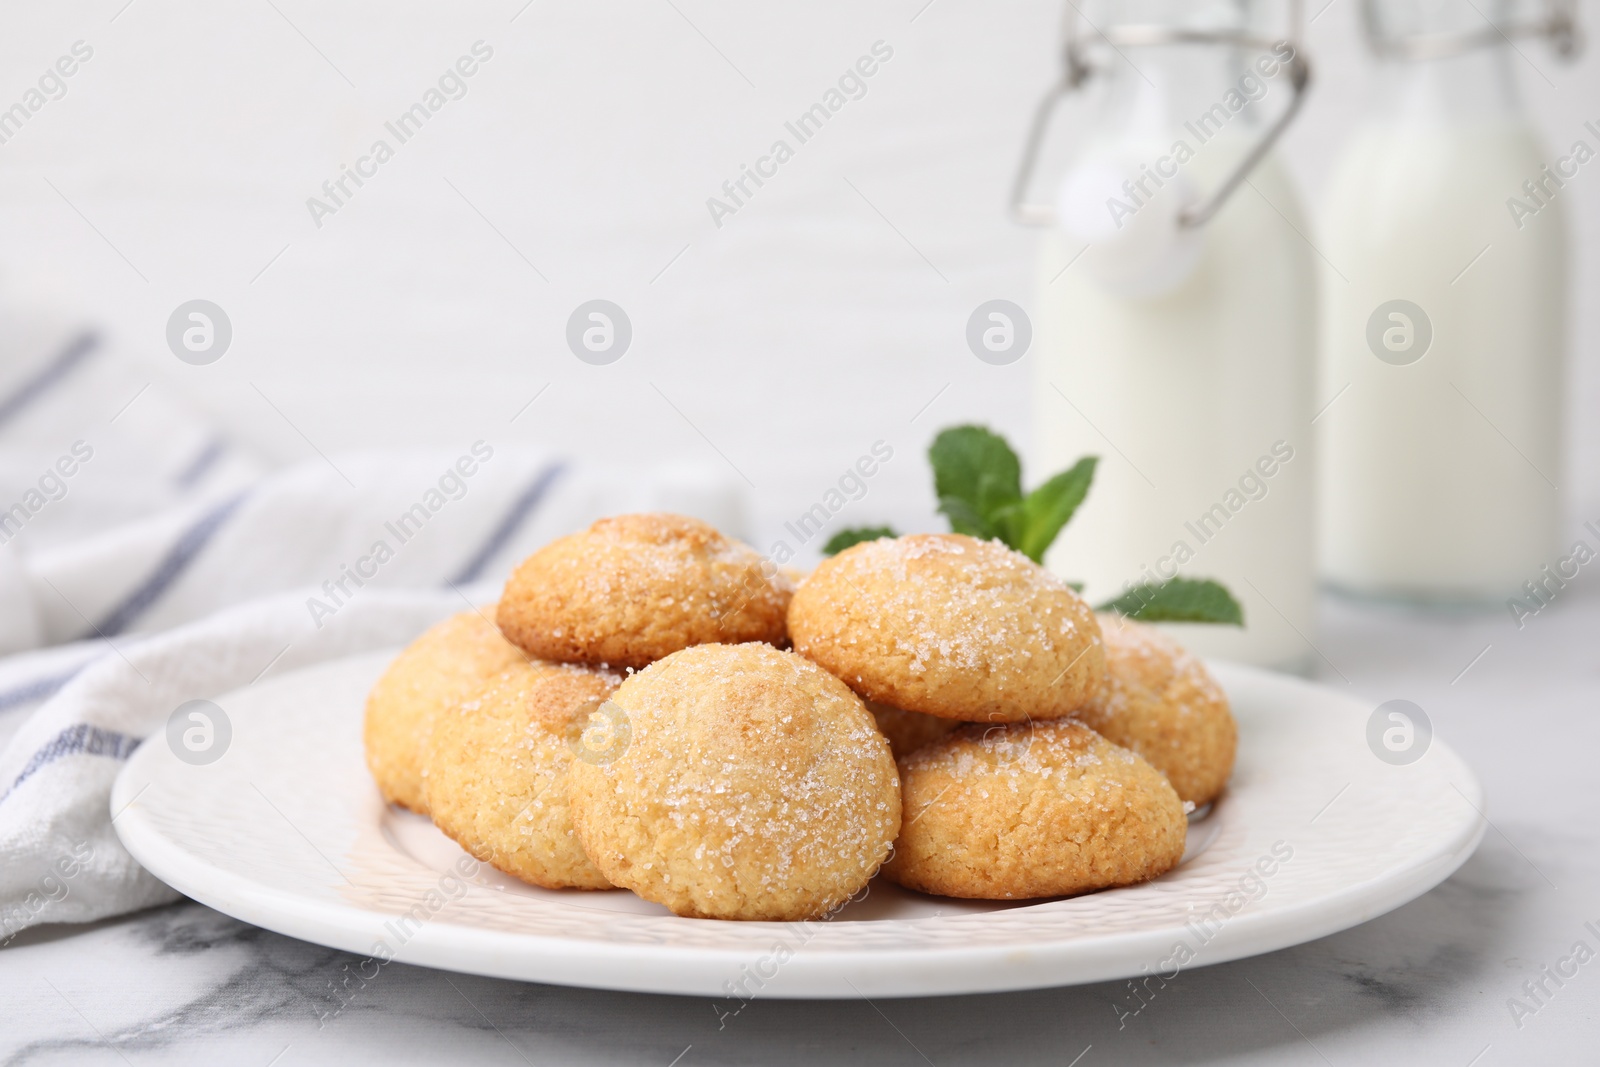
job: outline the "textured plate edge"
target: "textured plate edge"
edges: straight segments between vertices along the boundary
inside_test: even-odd
[[[1154,965],[1186,928],[1163,927],[1041,946],[887,950],[858,953],[798,949],[758,994],[767,999],[831,999],[973,995],[1087,984],[1137,976],[1129,958]],[[615,991],[726,998],[722,983],[759,958],[751,951],[608,943],[505,932],[441,922],[425,924],[394,957],[394,962],[505,979]],[[133,785],[137,757],[123,767],[113,785],[110,808],[123,816],[112,826],[140,865],[181,893],[224,914],[283,935],[368,957],[390,915],[345,904],[307,901],[296,894],[268,888],[205,862],[138,819],[142,808]],[[1237,915],[1186,969],[1210,966],[1301,945],[1362,924],[1416,899],[1444,881],[1471,857],[1486,830],[1481,785],[1469,765],[1442,741],[1435,744],[1465,775],[1465,783],[1451,781],[1477,815],[1459,833],[1410,863],[1326,896],[1271,913]],[[1350,698],[1302,679],[1228,662],[1224,671],[1250,674],[1326,697]]]
[[[775,999],[845,999],[862,996],[901,997],[973,995],[1087,984],[1137,976],[1128,960],[1135,955],[1154,965],[1185,928],[1164,927],[1135,934],[1124,933],[1033,948],[877,950],[863,954],[798,950],[760,997]],[[722,984],[755,960],[750,953],[721,949],[694,950],[701,960],[686,967],[683,948],[575,941],[439,923],[423,926],[395,958],[395,962],[506,979],[616,991],[716,997],[727,996]],[[1463,839],[1398,871],[1348,887],[1344,892],[1276,912],[1242,915],[1230,922],[1189,970],[1289,948],[1358,926],[1420,897],[1450,876],[1474,853],[1487,828],[1480,819]],[[154,873],[185,869],[206,868],[197,890],[174,886],[196,901],[240,920],[288,936],[368,957],[389,916],[344,904],[308,903],[301,896],[261,887],[243,877],[209,866],[135,820],[117,829],[132,855]],[[628,963],[626,983],[617,981],[618,963]],[[841,962],[856,973],[841,975]]]

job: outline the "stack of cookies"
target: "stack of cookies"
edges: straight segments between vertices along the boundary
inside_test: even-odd
[[[1199,662],[1153,628],[1094,612],[1063,581],[1004,545],[951,534],[878,539],[845,549],[798,583],[752,549],[693,519],[651,513],[610,518],[540,549],[514,572],[493,612],[465,612],[429,630],[394,661],[372,690],[365,715],[368,763],[386,800],[425,814],[476,858],[543,888],[627,888],[686,917],[791,921],[828,914],[879,874],[921,893],[989,899],[1054,897],[1144,881],[1175,867],[1185,850],[1186,812],[1220,794],[1232,767],[1236,729],[1223,692]]]

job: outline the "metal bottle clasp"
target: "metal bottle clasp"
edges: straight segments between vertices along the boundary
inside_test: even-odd
[[[1267,127],[1257,141],[1216,189],[1203,202],[1185,209],[1178,217],[1179,225],[1186,228],[1200,227],[1212,218],[1276,142],[1300,109],[1310,78],[1310,66],[1294,42],[1299,36],[1301,0],[1290,0],[1293,38],[1283,41],[1242,31],[1185,29],[1157,24],[1130,24],[1099,30],[1099,36],[1114,49],[1186,44],[1249,47],[1269,50],[1281,43],[1289,43],[1293,54],[1285,63],[1294,95],[1282,114]],[[1049,89],[1038,104],[1011,189],[1009,204],[1011,217],[1019,224],[1038,227],[1056,224],[1055,208],[1027,199],[1048,123],[1060,101],[1096,74],[1103,74],[1107,68],[1094,64],[1079,38],[1077,6],[1070,4],[1062,25],[1062,78]]]
[[[1512,38],[1540,37],[1547,39],[1557,55],[1568,61],[1575,60],[1583,50],[1584,39],[1577,21],[1577,0],[1546,0],[1546,16],[1539,20],[1498,24],[1484,16],[1485,26],[1476,30],[1404,36],[1383,34],[1377,8],[1378,0],[1363,0],[1361,21],[1364,36],[1370,49],[1380,57],[1410,61],[1423,61],[1450,58],[1476,49],[1510,42]]]

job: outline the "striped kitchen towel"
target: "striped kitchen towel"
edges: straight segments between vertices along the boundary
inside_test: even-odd
[[[65,330],[35,340],[37,359],[0,365],[0,653],[0,730],[0,942],[36,922],[91,921],[172,897],[119,846],[108,809],[112,780],[140,740],[161,730],[174,707],[325,658],[402,643],[443,615],[492,599],[512,566],[536,547],[604,515],[637,510],[672,510],[701,517],[736,535],[742,532],[743,492],[735,479],[702,467],[582,465],[485,435],[453,449],[333,454],[272,471],[210,427],[205,417],[152,393],[136,374],[107,357],[93,332]]]
[[[332,657],[400,644],[443,615],[464,607],[455,591],[411,592],[368,589],[319,629],[309,620],[301,591],[254,602],[157,634],[95,642],[30,677],[28,663],[0,662],[0,686],[9,698],[35,702],[38,688],[60,687],[26,714],[0,758],[0,946],[26,927],[41,923],[89,921],[176,899],[178,894],[141,868],[120,844],[109,805],[112,781],[143,738],[160,735],[172,711],[186,701],[245,687],[256,679]],[[38,654],[12,660],[41,660]]]

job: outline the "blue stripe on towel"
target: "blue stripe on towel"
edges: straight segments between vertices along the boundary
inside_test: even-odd
[[[484,568],[507,544],[542,501],[550,487],[566,469],[562,463],[556,462],[541,471],[512,504],[506,514],[481,546],[476,550],[457,574],[450,580],[449,584],[465,584],[479,578]]]
[[[26,380],[10,395],[0,399],[0,426],[11,420],[68,375],[74,368],[95,350],[99,342],[97,335],[86,331],[75,336],[59,353],[34,375]]]
[[[184,532],[151,574],[137,587],[95,627],[94,634],[104,638],[122,633],[153,605],[184,573],[248,494],[247,490],[225,501],[201,517]]]
[[[128,759],[143,739],[86,724],[79,723],[65,729],[35,753],[0,798],[0,804],[29,778],[47,766],[65,757],[77,754],[108,757],[119,761]]]
[[[197,482],[211,470],[228,449],[227,443],[219,438],[212,438],[189,464],[175,476],[174,481],[179,488],[186,489],[192,488]]]
[[[0,692],[0,713],[22,704],[51,697],[85,668],[91,660],[64,673],[37,679]]]

